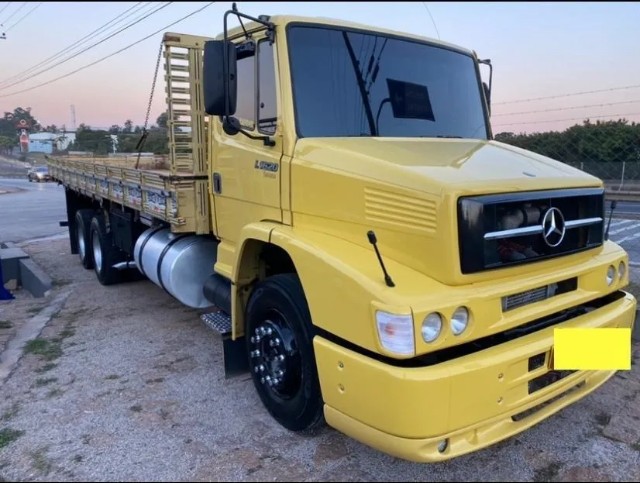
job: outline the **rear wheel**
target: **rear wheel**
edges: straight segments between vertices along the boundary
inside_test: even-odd
[[[89,269],[93,268],[94,264],[93,257],[93,252],[91,248],[90,229],[91,221],[95,211],[88,209],[82,209],[77,211],[75,216],[76,228],[76,236],[78,247],[78,253],[82,264],[84,268]]]
[[[268,278],[260,283],[253,292],[247,306],[247,319],[246,335],[250,366],[254,384],[263,403],[269,412],[281,425],[292,431],[310,430],[323,423],[323,404],[312,342],[313,330],[309,310],[299,278],[294,274],[280,274]]]
[[[111,285],[119,282],[121,278],[119,270],[113,268],[113,265],[125,259],[119,249],[113,245],[112,238],[112,234],[107,232],[106,226],[103,218],[100,214],[91,219],[90,230],[90,235],[94,266],[94,270],[99,281],[103,285]]]

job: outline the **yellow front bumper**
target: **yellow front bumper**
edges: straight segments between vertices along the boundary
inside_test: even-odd
[[[548,373],[548,355],[553,343],[553,326],[520,338],[465,356],[427,367],[399,367],[366,356],[320,337],[314,338],[314,344],[327,421],[329,425],[362,442],[391,455],[418,462],[440,461],[483,448],[524,430],[591,392],[608,380],[616,371],[579,371],[529,394],[529,381]],[[562,323],[561,327],[633,327],[637,301],[629,294],[622,298],[589,313]],[[530,371],[529,358],[546,353],[545,364]],[[438,446],[447,439],[446,449],[439,451]]]

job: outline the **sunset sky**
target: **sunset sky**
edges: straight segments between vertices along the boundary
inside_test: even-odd
[[[585,118],[608,119],[621,117],[640,122],[640,3],[427,3],[441,39],[475,50],[481,58],[491,58],[494,67],[493,116],[494,133],[505,131],[523,132],[561,130]],[[59,77],[120,49],[207,4],[202,2],[174,2],[112,38],[61,65],[55,65],[74,52],[76,42],[132,7],[129,17],[80,47],[85,48],[146,13],[162,6],[164,2],[49,2],[0,2],[0,32],[6,32],[6,39],[0,41],[0,112],[11,111],[16,107],[30,107],[40,123],[72,126],[70,104],[75,106],[77,124],[84,123],[94,127],[106,127],[129,120],[143,125],[161,33],[101,63],[48,85],[22,93],[18,92]],[[237,2],[239,9],[247,14],[291,14],[338,18],[438,38],[437,32],[423,2],[370,2],[364,3],[330,2]],[[167,30],[214,37],[222,30],[223,13],[230,8],[232,2],[218,2]],[[53,67],[32,79],[12,78],[66,48],[69,53],[33,72]],[[163,80],[160,74],[151,113],[151,123],[164,109]],[[520,100],[560,95],[556,98],[514,103]],[[586,91],[604,91],[590,94],[565,96]]]

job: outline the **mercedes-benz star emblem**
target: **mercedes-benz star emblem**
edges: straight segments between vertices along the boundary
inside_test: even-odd
[[[543,232],[541,233],[546,244],[551,247],[557,247],[563,240],[566,232],[565,221],[561,211],[557,208],[553,207],[547,210],[543,218],[542,223]]]

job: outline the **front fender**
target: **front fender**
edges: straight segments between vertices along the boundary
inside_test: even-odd
[[[293,261],[303,286],[314,325],[361,347],[379,353],[388,353],[379,344],[374,321],[376,308],[396,313],[411,313],[410,296],[406,289],[416,283],[424,286],[424,275],[390,260],[384,261],[397,287],[387,287],[382,271],[373,248],[367,249],[333,236],[323,233],[277,225],[271,232],[269,242],[284,249]]]

